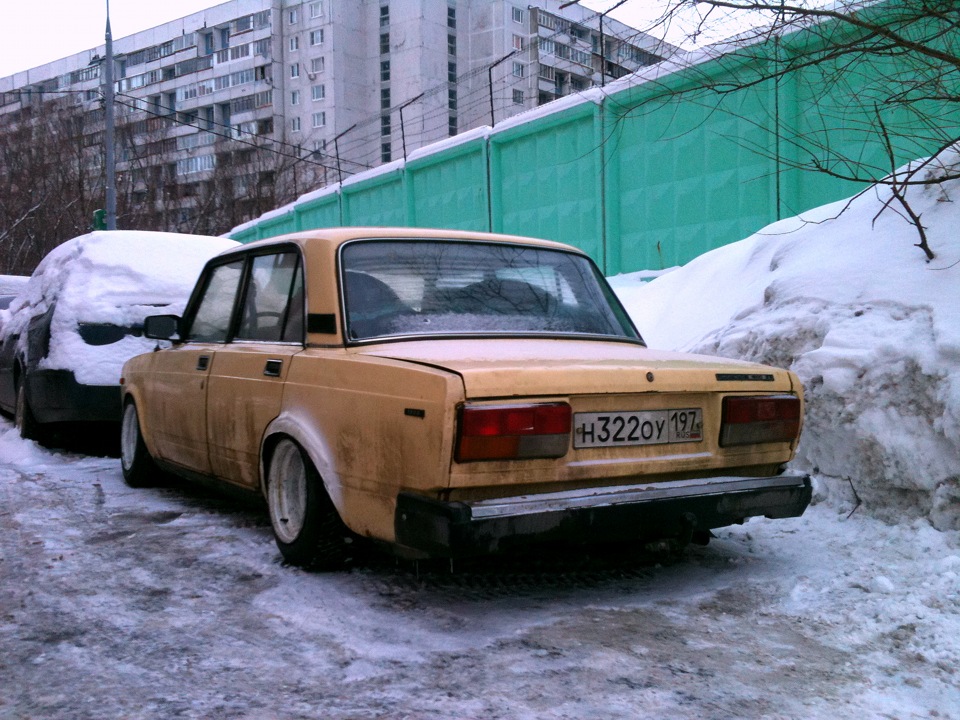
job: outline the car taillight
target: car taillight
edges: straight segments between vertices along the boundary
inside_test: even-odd
[[[571,424],[571,407],[563,402],[534,404],[482,406],[468,405],[461,406],[459,416],[459,429],[455,455],[456,462],[516,459],[555,458],[564,456],[569,448]]]
[[[791,442],[799,436],[801,417],[801,403],[798,397],[790,395],[776,396],[728,396],[723,399],[721,429],[719,443],[721,447],[752,444],[780,442]]]

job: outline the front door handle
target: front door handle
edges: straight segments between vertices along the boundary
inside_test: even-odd
[[[275,377],[280,377],[282,366],[282,360],[276,359],[271,359],[266,361],[263,373],[264,376]]]
[[[198,356],[198,359],[196,369],[199,371],[205,371],[209,368],[210,357],[205,355]]]

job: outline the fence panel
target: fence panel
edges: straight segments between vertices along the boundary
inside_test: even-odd
[[[485,138],[478,138],[470,142],[438,153],[409,161],[405,168],[411,225],[420,227],[445,228],[480,231],[488,231],[490,227],[489,198],[487,178],[487,147]]]
[[[491,192],[491,226],[494,231],[539,237],[567,243],[582,249],[601,262],[604,253],[601,216],[601,188],[602,156],[596,143],[597,105],[584,103],[576,107],[493,134],[490,138]]]
[[[771,88],[761,86],[726,96],[684,89],[682,74],[666,85],[660,83],[634,87],[609,100],[604,115],[607,178],[607,231],[610,245],[617,249],[609,272],[657,269],[682,264],[711,249],[739,239],[775,219],[775,163],[771,146],[774,117],[770,110]]]
[[[341,226],[340,193],[332,193],[325,196],[296,205],[295,210],[298,217],[298,226],[302,229],[309,229]]]
[[[402,173],[398,170],[392,170],[387,173],[357,183],[343,186],[341,191],[342,195],[343,224],[359,226],[409,226]]]

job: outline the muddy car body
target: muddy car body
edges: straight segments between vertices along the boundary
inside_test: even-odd
[[[131,485],[149,482],[157,468],[210,477],[264,493],[280,550],[291,563],[335,563],[343,554],[342,538],[363,535],[413,555],[456,556],[498,551],[518,544],[551,540],[581,542],[691,537],[754,516],[784,517],[800,515],[810,500],[810,479],[782,472],[794,453],[802,420],[802,390],[793,373],[756,364],[649,350],[594,264],[579,250],[555,243],[508,236],[436,230],[346,228],[305,232],[254,243],[220,255],[208,264],[183,315],[147,318],[146,335],[174,340],[171,348],[133,358],[124,367],[123,471]]]

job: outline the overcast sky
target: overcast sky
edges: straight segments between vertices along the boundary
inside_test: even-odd
[[[3,19],[8,41],[0,45],[0,78],[96,47],[104,42],[106,0],[3,0]],[[115,40],[218,4],[217,0],[111,0],[110,7],[112,32]],[[642,29],[655,19],[664,0],[628,0],[612,15]],[[617,0],[586,0],[584,4],[599,11],[609,8]]]

